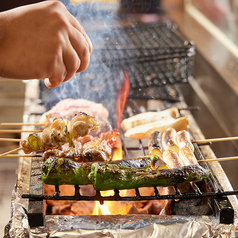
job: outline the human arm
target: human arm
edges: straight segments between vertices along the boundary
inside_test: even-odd
[[[90,55],[92,51],[92,45],[90,40],[84,30],[77,20],[69,13],[63,4],[57,1],[45,1],[43,2],[24,6],[0,13],[0,76],[8,78],[23,79],[45,79],[46,86],[50,88],[56,87],[65,81],[69,80],[75,73],[84,71],[88,66],[90,59]]]

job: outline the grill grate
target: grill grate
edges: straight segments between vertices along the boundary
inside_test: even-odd
[[[156,86],[160,86],[168,84],[183,83],[187,83],[189,77],[192,73],[193,59],[195,52],[195,46],[190,42],[186,42],[177,34],[175,25],[171,24],[152,24],[154,25],[142,26],[137,26],[120,28],[112,32],[102,31],[97,34],[102,37],[102,41],[93,42],[96,47],[93,52],[91,62],[94,64],[103,63],[111,67],[120,65],[127,71],[131,84],[131,88],[141,88]],[[93,34],[90,38],[94,39]]]
[[[116,97],[124,81],[122,68],[126,71],[130,81],[130,91],[129,98],[146,100],[151,99],[169,100],[174,102],[182,100],[174,84],[181,83],[187,83],[190,75],[192,74],[193,58],[195,52],[195,48],[192,43],[184,42],[176,32],[176,27],[171,24],[156,24],[156,25],[129,27],[120,28],[112,31],[105,30],[93,32],[90,36],[93,42],[94,48],[91,58],[91,62],[87,70],[79,74],[75,74],[71,79],[55,89],[49,89],[45,87],[43,83],[41,84],[42,90],[41,98],[45,104],[49,104],[48,95],[51,99],[51,104],[56,104],[59,100],[58,95],[61,95],[62,99],[69,95],[74,98],[82,98],[91,100],[93,94],[93,101],[100,102]],[[71,94],[74,90],[74,95]]]

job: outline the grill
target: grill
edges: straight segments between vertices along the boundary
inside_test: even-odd
[[[175,194],[164,195],[160,195],[158,189],[154,187],[154,196],[141,196],[139,189],[135,189],[135,196],[120,196],[120,190],[114,190],[114,195],[110,196],[102,196],[100,191],[95,191],[95,196],[85,196],[80,194],[80,186],[75,186],[75,194],[72,196],[60,196],[59,186],[55,186],[55,193],[52,195],[43,195],[43,184],[40,178],[42,162],[41,155],[37,155],[33,159],[29,194],[22,194],[22,198],[29,198],[30,200],[28,214],[31,227],[32,226],[39,226],[43,225],[43,217],[42,204],[43,200],[52,200],[85,201],[98,201],[102,204],[106,201],[128,201],[161,200],[170,199],[177,200],[186,201],[196,200],[198,206],[202,202],[202,198],[210,198],[210,204],[206,208],[205,210],[203,206],[199,212],[207,212],[203,215],[209,215],[213,216],[216,215],[221,223],[228,224],[232,224],[234,221],[234,210],[227,196],[232,195],[237,195],[238,191],[224,191],[224,190],[213,172],[205,181],[197,183],[191,183],[188,190],[181,192],[178,187],[174,187]],[[125,138],[122,138],[122,146],[124,154],[124,159],[130,158],[130,153],[136,153],[136,156],[144,156],[149,153],[146,153],[147,147],[144,146],[141,140],[138,141],[139,146],[137,147],[131,146]],[[195,155],[198,160],[204,160],[204,156],[201,150],[197,144],[195,144]],[[212,170],[208,165],[204,163],[204,167]],[[131,111],[131,109],[127,109],[127,111]]]

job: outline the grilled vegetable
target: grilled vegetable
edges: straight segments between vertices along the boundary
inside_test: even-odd
[[[184,130],[177,132],[176,138],[177,142],[177,143],[180,149],[184,147],[184,146],[188,146],[191,150],[193,153],[194,151],[194,147],[191,141],[190,137],[190,133],[186,130]]]
[[[164,151],[162,156],[163,160],[167,165],[169,169],[181,168],[182,167],[185,165],[184,163],[178,155],[177,153],[171,150],[167,150],[165,151]]]
[[[80,162],[73,161],[67,158],[58,158],[54,156],[50,156],[45,162],[42,168],[42,172],[41,177],[43,182],[47,184],[59,185],[66,184],[74,184],[85,185],[90,183],[87,177],[91,171],[91,167],[93,164],[93,162],[80,163]],[[159,170],[161,165],[161,168],[167,168],[162,160],[157,157],[153,156],[146,156],[144,157],[140,157],[132,159],[107,162],[105,163],[118,168],[118,169],[147,170],[152,170],[155,166]],[[101,164],[104,164],[104,162],[97,162]]]
[[[198,166],[186,166],[179,169],[166,170],[156,171],[150,171],[134,170],[129,168],[125,169],[119,169],[116,165],[108,164],[92,163],[92,172],[88,175],[93,185],[95,190],[125,189],[129,189],[142,187],[165,186],[175,186],[179,184],[187,183],[193,181],[199,181],[205,178],[209,175],[209,172],[202,167]]]
[[[179,154],[180,158],[181,158],[185,165],[194,165],[198,164],[197,160],[194,154],[190,148],[191,147],[185,146],[181,149],[180,148]]]
[[[91,182],[88,177],[88,176],[91,171],[91,167],[92,163],[80,163],[70,160],[71,159],[59,158],[52,157],[47,159],[42,167],[42,171],[41,176],[42,181],[47,184],[56,185],[68,184],[75,185],[77,184],[82,185],[86,185],[91,184]]]
[[[81,136],[82,137],[87,135],[93,130],[99,129],[99,122],[94,118],[84,113],[78,113],[70,122],[66,119],[58,119],[53,122],[49,127],[45,128],[42,132],[30,134],[27,139],[22,141],[21,144],[23,150],[26,154],[35,151],[50,149],[59,146],[63,143],[69,143],[70,146],[74,146],[73,140]]]
[[[150,123],[143,125],[137,126],[126,131],[125,136],[133,139],[142,139],[149,138],[152,133],[156,131],[158,131],[161,133],[163,133],[166,129],[170,128],[174,128],[177,131],[182,130],[186,130],[188,126],[188,118],[186,117],[181,117],[177,119],[172,118],[168,118],[160,119],[162,120],[156,122]]]
[[[168,150],[168,149],[173,151],[177,153],[179,152],[179,148],[176,142],[176,130],[173,128],[169,128],[167,129],[166,129],[164,133],[162,135],[162,145],[164,150]]]
[[[74,185],[83,185],[92,184],[96,190],[123,189],[129,189],[142,187],[161,186],[174,186],[180,184],[187,183],[191,181],[199,181],[209,176],[209,171],[198,165],[185,166],[179,169],[160,169],[160,167],[156,170],[151,170],[151,163],[158,160],[158,158],[151,156],[147,157],[139,158],[128,160],[109,162],[80,163],[61,158],[58,159],[53,157],[48,159],[42,167],[42,174],[41,178],[44,183],[55,185],[69,184]]]
[[[162,155],[161,137],[161,136],[160,132],[156,131],[152,133],[149,138],[148,147],[149,155],[152,155],[161,157]]]
[[[156,112],[147,112],[141,113],[123,120],[121,124],[122,129],[125,131],[137,126],[142,125],[153,122],[158,121],[165,117],[170,117],[175,118],[179,116],[179,114],[178,109],[174,107],[175,108],[170,108],[162,111]]]

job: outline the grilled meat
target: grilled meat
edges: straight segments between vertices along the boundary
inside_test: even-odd
[[[100,137],[99,138],[88,135],[84,137],[81,137],[74,141],[74,147],[70,147],[68,143],[62,145],[60,149],[54,149],[45,151],[42,156],[44,161],[48,159],[49,156],[63,157],[73,159],[79,162],[79,161],[83,162],[98,161],[107,161],[111,160],[112,148],[114,147],[116,140],[117,136],[119,135],[118,131],[114,130],[113,132],[102,133]]]
[[[45,150],[57,147],[65,143],[69,143],[70,146],[74,146],[73,140],[79,137],[85,136],[93,130],[99,129],[99,122],[94,118],[89,116],[85,113],[78,113],[70,122],[66,119],[56,119],[49,127],[45,128],[42,132],[30,134],[27,139],[22,141],[21,144],[25,153],[29,153],[33,151]]]

